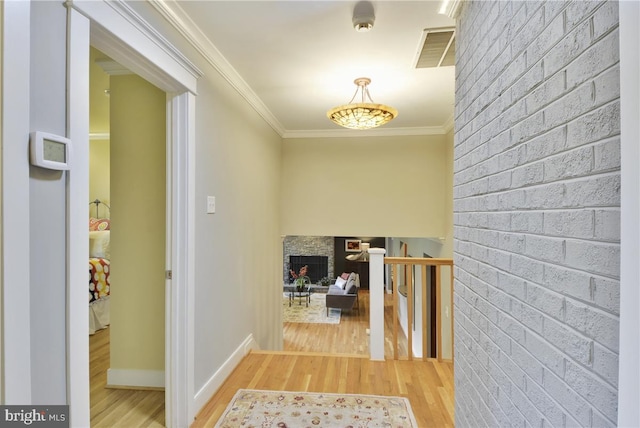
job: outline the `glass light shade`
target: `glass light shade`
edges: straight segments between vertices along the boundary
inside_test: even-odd
[[[327,117],[337,124],[346,128],[359,130],[377,127],[387,123],[397,116],[398,113],[396,109],[382,104],[364,103],[355,103],[346,105],[339,106],[332,109],[327,112]]]
[[[374,128],[386,124],[398,115],[398,111],[396,109],[383,104],[374,103],[369,94],[367,87],[372,80],[366,77],[361,77],[354,80],[357,87],[356,91],[348,104],[339,106],[329,110],[326,116],[335,123],[346,128],[360,130]],[[352,103],[357,96],[360,91],[361,99],[361,103]],[[367,98],[370,102],[366,102]]]

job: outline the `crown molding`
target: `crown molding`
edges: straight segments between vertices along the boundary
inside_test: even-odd
[[[443,0],[443,5],[440,10],[440,14],[441,13],[453,19],[456,19],[459,13],[461,5],[464,0]]]
[[[183,10],[176,1],[158,0],[150,0],[149,2],[206,60],[254,109],[272,128],[276,132],[282,137],[286,130],[278,120],[216,47],[211,40],[207,38],[200,29]]]
[[[166,54],[182,68],[195,81],[204,74],[185,56],[152,26],[123,0],[111,0],[100,3],[106,5],[112,8],[117,14],[121,16],[136,28],[142,29],[146,37]],[[92,10],[91,5],[93,2],[67,0],[66,4],[72,7],[86,16],[89,16],[88,10]],[[94,14],[97,11],[93,10]]]
[[[211,41],[184,11],[176,1],[166,0],[149,0],[149,4],[165,18],[169,24],[185,38],[191,45],[252,107],[269,125],[275,132],[283,138],[333,138],[379,136],[407,136],[430,135],[444,135],[453,128],[453,115],[450,119],[451,123],[447,122],[441,126],[408,128],[392,128],[388,127],[357,131],[347,129],[325,130],[286,130],[280,122]],[[456,12],[461,0],[450,0],[456,4]]]
[[[366,130],[336,129],[334,130],[313,130],[285,131],[282,137],[286,139],[299,138],[346,138],[369,137],[407,136],[443,135],[447,133],[443,126],[434,126],[430,127],[396,128],[384,127]]]
[[[442,127],[444,131],[444,133],[448,133],[454,130],[454,114],[453,114],[443,123]]]

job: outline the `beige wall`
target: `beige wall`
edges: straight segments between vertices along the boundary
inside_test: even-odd
[[[429,136],[380,137],[316,139],[286,139],[283,144],[281,220],[283,235],[316,235],[377,236],[398,237],[408,243],[411,256],[422,258],[424,251],[434,257],[452,258],[453,252],[453,130],[445,135]],[[452,354],[451,329],[452,303],[450,297],[451,284],[449,267],[442,270],[441,295],[443,357],[449,359]],[[429,237],[442,239],[421,239]]]
[[[279,228],[280,174],[281,166],[281,139],[216,72],[210,72],[199,84],[197,102],[196,202],[195,323],[196,346],[195,387],[198,391],[243,343],[250,335],[261,349],[282,349],[282,315],[281,306],[282,284],[282,247]],[[216,196],[216,214],[207,214],[205,209],[207,195]]]
[[[446,161],[450,144],[444,135],[429,136],[329,138],[331,139],[286,139],[283,144],[282,171],[281,230],[284,235],[447,237],[447,212],[451,213],[447,178],[453,167]]]
[[[165,132],[165,93],[135,75],[111,76],[111,186],[112,192],[111,217],[112,221],[111,240],[111,369],[164,370],[165,224],[165,191],[166,187],[165,156],[166,139]]]
[[[89,200],[92,201],[98,199],[108,205],[111,205],[110,190],[110,142],[107,138],[103,140],[91,140],[89,148]],[[99,207],[99,217],[104,218],[110,218],[110,210],[101,204]],[[92,203],[89,207],[89,215],[93,217],[97,217],[96,210],[96,206]]]

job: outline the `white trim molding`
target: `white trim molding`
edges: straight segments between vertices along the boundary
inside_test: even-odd
[[[89,369],[89,359],[88,355],[89,343],[88,331],[89,309],[86,296],[86,261],[89,255],[89,239],[86,221],[90,211],[87,202],[89,194],[89,96],[89,52],[86,48],[89,40],[90,28],[89,20],[71,8],[67,8],[67,41],[68,45],[67,62],[67,135],[74,143],[74,156],[77,161],[67,176],[67,262],[67,351],[66,359],[67,367],[67,401],[74,404],[70,408],[70,419],[74,426],[88,426],[90,422],[90,382],[87,376]]]
[[[330,138],[353,137],[386,136],[442,135],[449,131],[447,122],[442,126],[434,126],[410,128],[379,128],[367,131],[342,129],[330,130],[286,130],[280,122],[211,41],[184,11],[176,1],[160,0],[149,0],[149,2],[193,47],[252,107],[269,125],[279,135],[283,138]],[[457,4],[461,0],[452,0]]]
[[[204,74],[163,36],[148,23],[123,0],[98,1],[92,0],[70,0],[66,3],[92,20],[102,25],[91,25],[92,45],[106,54],[114,60],[159,87],[164,89],[169,88],[177,93],[186,90],[197,94],[197,80]],[[140,52],[150,52],[145,61],[140,61]],[[117,32],[118,37],[114,37],[114,31]],[[158,65],[163,63],[164,69]]]
[[[450,132],[454,130],[454,114],[452,114],[445,122],[442,126],[443,130],[445,134]]]
[[[638,222],[640,215],[640,149],[638,143],[640,139],[640,125],[638,121],[640,114],[640,86],[638,80],[640,69],[640,57],[638,49],[640,42],[640,3],[633,1],[620,1],[619,5],[620,29],[620,75],[621,139],[621,238],[620,315],[619,383],[618,396],[618,427],[640,427],[640,347],[640,339],[638,335],[640,328],[640,292],[638,286],[640,282],[640,228]]]
[[[439,10],[439,14],[445,15],[453,19],[456,19],[459,13],[461,5],[463,0],[442,0],[441,6]]]
[[[0,50],[2,69],[2,111],[1,128],[2,220],[2,311],[2,362],[0,378],[3,399],[2,404],[29,404],[31,400],[31,345],[30,300],[30,219],[28,146],[30,127],[30,83],[29,79],[30,59],[30,21],[31,9],[30,2],[4,1],[0,6],[2,10],[2,45]]]
[[[138,373],[119,370],[112,371],[110,382],[114,384],[143,383],[149,386],[159,386],[161,377],[165,390],[165,423],[168,428],[190,426],[195,415],[193,378],[194,368],[194,333],[193,306],[195,277],[194,249],[195,245],[195,100],[197,79],[203,74],[125,3],[120,0],[81,0],[66,3],[91,21],[91,44],[122,65],[168,93],[167,112],[169,131],[167,135],[167,163],[172,165],[171,186],[167,188],[167,201],[173,201],[175,209],[167,226],[171,237],[167,270],[172,270],[173,278],[166,283],[165,371]],[[84,44],[81,48],[89,52],[89,34],[80,41]],[[74,349],[88,358],[88,350]],[[84,219],[82,225],[74,223],[73,228],[87,227]],[[78,44],[72,40],[70,45],[78,49]],[[88,87],[85,93],[80,95],[88,98]],[[77,376],[88,376],[88,371]],[[143,380],[133,381],[125,379],[131,378]],[[76,403],[71,401],[69,406],[74,407]],[[73,102],[79,94],[70,98]],[[84,179],[88,182],[88,172]],[[83,321],[88,325],[88,317]],[[78,370],[72,366],[70,370]]]
[[[212,42],[183,10],[176,1],[156,0],[148,1],[204,58],[252,107],[269,125],[276,132],[282,137],[285,131],[282,125],[223,55]]]
[[[112,387],[116,388],[121,387],[132,388],[136,387],[143,388],[164,388],[165,384],[165,372],[162,370],[141,370],[119,369],[110,369],[107,370],[107,387]]]
[[[396,136],[413,136],[436,135],[444,135],[448,132],[444,127],[438,126],[430,127],[394,128],[383,127],[366,130],[339,129],[331,130],[314,130],[286,131],[281,135],[283,139],[304,138],[328,138],[373,137]]]
[[[258,345],[252,335],[249,335],[236,349],[226,361],[195,395],[195,404],[198,409],[202,408],[211,398],[217,390],[237,366],[244,357],[253,349],[258,349]]]

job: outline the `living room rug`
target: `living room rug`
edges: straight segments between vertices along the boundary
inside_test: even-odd
[[[283,322],[300,323],[319,323],[340,324],[341,313],[340,309],[330,308],[328,317],[325,304],[326,300],[326,294],[320,293],[312,294],[308,308],[306,305],[305,297],[299,298],[297,294],[289,307],[289,292],[283,294],[282,306],[283,304]]]
[[[244,427],[278,428],[323,427],[335,428],[339,427],[362,428],[385,427],[392,428],[418,428],[408,398],[365,395],[296,392],[239,389],[214,427],[219,428]]]

